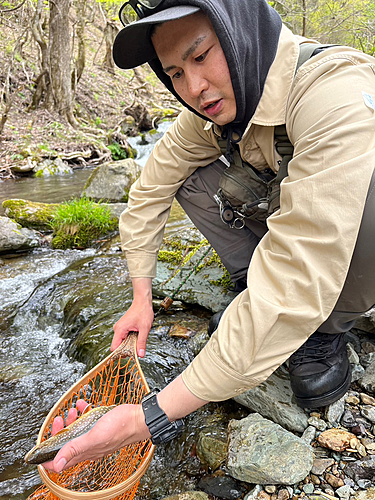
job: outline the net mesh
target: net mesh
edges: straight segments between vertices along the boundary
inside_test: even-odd
[[[125,488],[120,495],[105,498],[115,498],[121,500],[130,500],[134,498],[138,487],[140,477],[136,472],[143,468],[143,474],[152,458],[153,448],[151,441],[147,440],[129,445],[118,451],[99,460],[82,462],[58,474],[42,468],[48,479],[41,477],[47,485],[43,485],[27,498],[30,500],[68,498],[80,498],[79,492],[91,493],[106,490],[115,486],[123,484]],[[41,441],[48,439],[51,435],[52,423],[55,417],[60,416],[66,419],[69,409],[74,406],[78,399],[85,399],[92,407],[124,404],[139,404],[143,396],[149,389],[140,369],[138,361],[121,356],[117,359],[110,359],[108,363],[98,364],[98,369],[90,372],[87,376],[60,400],[45,421],[41,430],[42,436]],[[66,489],[66,496],[55,496],[55,490],[52,484]]]

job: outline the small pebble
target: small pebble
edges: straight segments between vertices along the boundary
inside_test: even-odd
[[[371,396],[364,393],[361,393],[360,396],[362,403],[366,405],[371,405],[375,406],[375,398]]]
[[[280,489],[277,496],[277,500],[289,500],[293,495],[293,490],[289,491],[288,489],[282,488],[284,489]]]
[[[360,403],[360,399],[356,396],[349,396],[345,398],[346,403],[347,403],[354,406],[359,404]]]
[[[362,489],[368,489],[372,484],[372,482],[370,480],[366,479],[360,479],[357,481],[357,485]]]
[[[341,498],[345,500],[348,500],[350,495],[350,489],[351,489],[349,485],[345,485],[338,488],[335,493]]]
[[[276,487],[275,485],[266,485],[264,488],[267,493],[271,494],[275,493],[277,488]]]
[[[315,489],[313,484],[312,483],[308,483],[303,486],[303,491],[307,494],[311,494],[314,492],[314,488]]]

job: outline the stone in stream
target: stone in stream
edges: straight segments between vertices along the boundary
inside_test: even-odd
[[[257,412],[293,432],[303,433],[308,425],[308,417],[304,411],[296,405],[290,384],[289,375],[285,367],[281,366],[264,382],[258,386],[235,397],[235,401],[255,412]]]
[[[162,500],[210,500],[210,498],[206,493],[199,491],[188,491],[186,492],[175,495],[162,498],[164,499]]]
[[[157,274],[153,282],[153,293],[158,296],[171,296],[175,294],[174,299],[193,304],[198,304],[214,312],[224,309],[237,295],[230,290],[231,282],[229,276],[216,253],[196,228],[187,227],[179,230],[178,234],[173,233],[165,237],[158,256]],[[187,279],[186,283],[181,284]]]
[[[111,202],[127,202],[131,185],[137,180],[141,172],[141,167],[132,159],[127,159],[104,163],[96,168],[90,176],[85,185],[82,195],[97,201],[101,200]]]
[[[10,199],[3,201],[2,205],[5,211],[6,216],[14,220],[22,226],[32,229],[36,229],[40,231],[53,232],[50,224],[54,216],[55,211],[59,204],[51,204],[35,202],[21,199]]]
[[[228,454],[227,465],[228,470],[232,476],[240,480],[255,484],[294,484],[305,479],[313,465],[313,449],[299,438],[276,424],[255,413],[241,420],[231,420],[229,426]]]
[[[0,217],[0,253],[8,253],[13,251],[28,250],[40,246],[42,241],[41,236],[33,230],[22,227],[14,221],[6,217]]]

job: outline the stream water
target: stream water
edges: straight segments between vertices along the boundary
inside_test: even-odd
[[[40,427],[49,410],[60,396],[89,369],[107,355],[113,332],[112,327],[130,305],[132,296],[126,261],[118,250],[118,244],[112,244],[105,250],[64,251],[41,249],[16,257],[0,259],[0,500],[25,500],[40,482],[36,467],[24,465],[23,456],[34,444]],[[198,480],[204,472],[194,453],[198,432],[208,426],[218,427],[231,416],[223,405],[210,404],[186,419],[186,430],[180,439],[158,449],[137,493],[137,499],[160,499],[170,494],[194,489]],[[149,335],[147,355],[141,362],[150,387],[162,387],[180,373],[198,351],[205,339],[209,312],[196,308],[186,308],[178,304],[171,312],[157,318]],[[21,198],[47,202],[58,202],[79,194],[90,172],[85,169],[68,176],[10,181],[0,184],[0,201],[11,198]],[[171,338],[168,333],[171,325],[177,322],[197,332],[191,339]],[[167,231],[174,231],[190,222],[176,206],[172,212]]]

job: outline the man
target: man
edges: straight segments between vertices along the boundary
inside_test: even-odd
[[[320,50],[297,70],[300,45],[306,43],[283,26],[276,12],[263,0],[190,0],[181,5],[175,0],[135,3],[142,19],[124,28],[115,41],[114,58],[119,67],[130,68],[148,62],[157,75],[186,108],[155,148],[140,178],[132,187],[128,209],[121,217],[120,230],[134,289],[133,305],[114,327],[113,350],[132,330],[139,331],[138,352],[142,358],[145,354],[147,336],[153,320],[151,282],[155,275],[157,255],[172,201],[176,197],[196,225],[214,246],[241,292],[224,312],[209,342],[184,372],[153,399],[158,418],[165,418],[159,435],[151,425],[148,405],[121,405],[102,417],[90,432],[66,445],[48,466],[58,471],[82,460],[97,458],[132,442],[152,436],[155,442],[164,442],[178,431],[176,421],[208,402],[227,399],[259,384],[289,357],[292,387],[300,406],[315,407],[327,405],[344,395],[350,384],[350,368],[343,337],[358,316],[375,304],[374,216],[375,112],[375,62],[373,58],[348,47],[332,47]],[[243,229],[233,228],[223,222],[217,195],[220,180],[226,167],[219,159],[222,152],[218,142],[226,141],[229,158],[238,154],[264,178],[272,178],[278,172],[280,157],[275,150],[275,126],[285,124],[294,149],[287,176],[281,184],[280,207],[266,221],[243,218]]]

